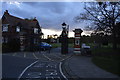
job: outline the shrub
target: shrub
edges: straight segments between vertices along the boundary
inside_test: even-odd
[[[8,52],[15,52],[20,50],[20,43],[18,39],[13,39],[11,40],[7,43],[3,43],[2,46],[2,51],[3,53]]]

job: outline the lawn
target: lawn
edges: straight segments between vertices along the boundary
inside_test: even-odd
[[[52,47],[54,48],[61,47],[61,43],[51,43]],[[71,43],[69,44],[68,45],[69,48],[73,48],[74,44]]]
[[[108,46],[103,46],[103,47],[95,49],[92,49],[93,58],[92,59],[93,63],[99,67],[105,70],[114,74],[118,74],[116,75],[120,76],[120,49],[113,50],[111,47],[111,46],[106,47]]]
[[[118,58],[116,56],[110,56],[110,57],[108,56],[106,57],[106,56],[96,56],[92,58],[92,60],[94,64],[107,71],[116,74],[120,76],[120,65],[119,64],[120,64],[120,57]],[[120,55],[119,55],[120,56]],[[109,58],[108,57],[109,57]]]
[[[51,47],[54,48],[61,47],[61,43],[49,43],[53,46]]]

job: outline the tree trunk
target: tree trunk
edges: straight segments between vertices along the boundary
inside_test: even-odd
[[[113,48],[114,50],[117,49],[117,42],[116,33],[114,32],[112,36],[114,37],[112,37],[113,39]]]

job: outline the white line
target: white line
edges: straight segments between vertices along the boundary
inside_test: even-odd
[[[60,80],[62,79],[60,77],[56,77]]]
[[[25,59],[26,55],[24,52],[24,57]]]
[[[63,61],[71,57],[72,56],[69,56],[65,58],[59,61]]]
[[[45,78],[48,80],[48,77]]]
[[[62,62],[60,62],[59,66],[60,72],[65,79],[68,80],[64,74],[63,73],[61,67]]]
[[[14,56],[18,53],[14,53],[13,56]]]
[[[33,56],[36,58],[34,59],[38,59],[38,58],[33,52]]]
[[[55,61],[51,59],[50,58],[43,54],[44,57],[51,61]]]
[[[38,60],[34,62],[25,68],[20,75],[19,74],[18,80],[20,80],[20,79],[27,69],[31,67],[33,65],[38,62]]]
[[[63,58],[58,56],[59,55],[53,54],[51,55],[54,56],[55,56],[59,58],[59,59]]]

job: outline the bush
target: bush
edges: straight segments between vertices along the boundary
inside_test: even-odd
[[[3,53],[8,52],[15,52],[20,50],[20,43],[18,39],[13,39],[11,40],[7,43],[3,43],[2,46],[2,51]]]
[[[2,53],[10,52],[10,50],[8,44],[4,43],[2,45]]]

